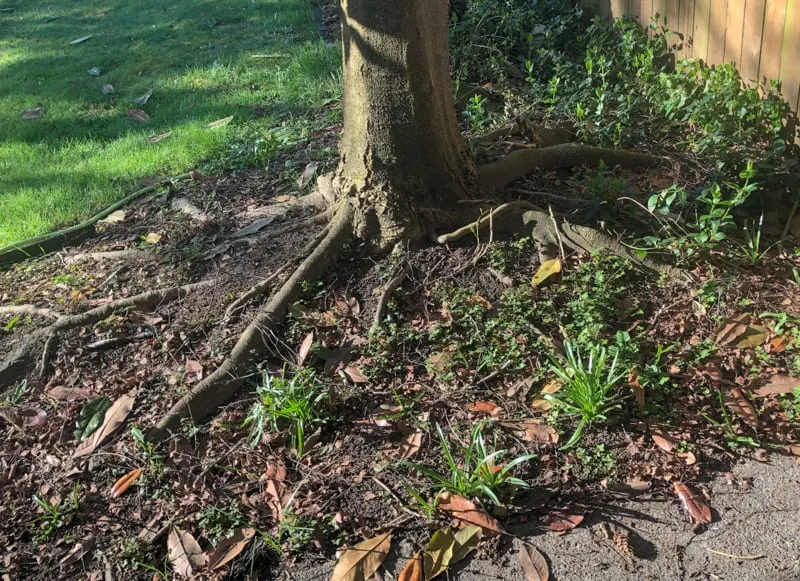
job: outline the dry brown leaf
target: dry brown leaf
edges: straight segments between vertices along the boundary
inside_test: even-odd
[[[685,508],[695,523],[699,524],[710,523],[712,519],[711,509],[704,499],[695,493],[690,487],[683,483],[675,481],[674,486],[674,491],[682,502]]]
[[[4,407],[0,406],[0,417],[6,421],[16,429],[22,433],[26,428],[35,427],[43,423],[47,417],[45,411],[41,409],[32,407],[8,406]]]
[[[314,340],[314,333],[313,331],[307,334],[298,350],[297,355],[297,367],[302,367],[307,357]]]
[[[140,123],[146,123],[150,121],[150,116],[144,111],[140,109],[128,109],[127,114],[128,117]]]
[[[646,406],[645,390],[639,381],[639,375],[636,369],[632,369],[629,374],[628,381],[634,393],[637,405],[640,409]]]
[[[99,446],[115,431],[123,424],[130,413],[135,402],[135,398],[128,395],[123,395],[106,411],[103,423],[93,434],[79,445],[73,454],[73,458],[77,458],[89,455]]]
[[[143,472],[141,468],[137,468],[126,474],[116,481],[111,490],[110,497],[115,499],[125,493],[136,480],[140,477]]]
[[[656,445],[664,451],[669,453],[673,451],[677,444],[672,438],[665,434],[661,433],[652,433],[651,437]]]
[[[447,527],[435,531],[430,541],[423,552],[423,572],[425,580],[430,580],[441,574],[451,565],[463,559],[477,546],[481,536],[481,527],[471,526],[456,532]]]
[[[162,235],[158,233],[152,232],[144,236],[144,241],[149,244],[157,244],[162,240]]]
[[[59,562],[59,567],[67,567],[74,564],[83,559],[86,554],[94,548],[96,539],[93,535],[89,535],[80,542],[75,545]]]
[[[521,436],[524,441],[534,443],[541,446],[554,445],[559,441],[559,433],[551,426],[535,420],[528,420],[519,425],[523,432]]]
[[[756,390],[755,394],[760,397],[776,394],[787,394],[792,393],[796,388],[800,387],[800,380],[786,375],[778,374],[774,374],[765,385]]]
[[[741,314],[735,318],[727,320],[720,325],[715,336],[715,343],[719,345],[726,345],[734,342],[736,338],[745,332],[747,326],[744,322],[748,319],[748,314]]]
[[[789,444],[784,446],[784,449],[790,454],[795,456],[800,457],[800,444]]]
[[[561,509],[557,509],[545,516],[542,522],[543,528],[558,533],[563,533],[573,529],[580,525],[583,521],[585,517],[584,513],[574,510],[570,507],[566,507]]]
[[[758,428],[759,424],[758,414],[754,407],[739,388],[731,388],[724,396],[724,404],[729,409],[737,416],[750,426],[754,428]]]
[[[549,567],[545,558],[535,547],[525,544],[520,549],[518,556],[519,561],[528,581],[549,581]]]
[[[298,198],[296,196],[287,194],[281,194],[283,195],[278,195],[271,199],[275,203],[285,203],[294,201]]]
[[[339,559],[329,581],[362,581],[370,577],[376,572],[387,556],[391,545],[391,531],[362,542],[344,552]]]
[[[483,414],[496,417],[502,413],[502,408],[496,403],[489,401],[476,401],[467,403],[466,406],[467,410],[474,413]]]
[[[772,339],[769,344],[771,353],[780,353],[786,351],[787,341],[786,337],[779,336]]]
[[[234,119],[235,115],[230,115],[230,116],[223,118],[217,120],[209,123],[208,127],[212,129],[216,129],[227,126]]]
[[[208,558],[192,535],[176,527],[171,529],[167,539],[168,551],[168,557],[177,575],[184,577],[191,578],[195,572],[201,569],[206,565]]]
[[[690,466],[694,465],[697,461],[695,454],[690,451],[679,453],[678,452],[678,456],[684,460],[686,464]]]
[[[481,528],[484,534],[488,537],[494,536],[504,532],[502,525],[495,519],[482,510],[477,508],[472,502],[458,495],[445,492],[440,495],[438,507],[441,511],[446,512],[459,521],[459,526],[462,528],[469,526],[477,526]]]
[[[71,388],[63,386],[56,386],[46,392],[49,397],[58,400],[71,402],[89,398],[92,394],[87,388]]]
[[[202,374],[203,370],[202,364],[195,360],[191,359],[186,359],[184,368],[187,374],[192,374],[190,375],[198,374]]]
[[[124,210],[118,210],[113,212],[100,221],[100,223],[105,224],[111,224],[123,222],[125,220],[126,214]]]
[[[346,366],[344,369],[344,373],[349,377],[352,382],[358,384],[365,383],[369,383],[369,379],[356,367],[352,366]]]
[[[401,459],[407,459],[412,457],[418,453],[421,448],[423,437],[423,431],[418,430],[405,438],[400,445],[398,452]]]
[[[208,556],[208,570],[212,571],[224,567],[244,550],[257,531],[253,528],[239,528],[234,531],[233,535],[223,540]]]
[[[399,575],[397,581],[425,581],[423,577],[423,561],[421,553],[416,553],[407,563]]]

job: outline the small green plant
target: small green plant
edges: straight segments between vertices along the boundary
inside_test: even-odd
[[[566,363],[554,362],[549,367],[564,384],[559,391],[545,396],[553,405],[558,414],[578,418],[578,425],[570,439],[563,448],[569,448],[575,445],[581,438],[585,429],[598,421],[607,421],[609,414],[620,408],[621,395],[613,393],[616,386],[627,375],[627,371],[623,372],[617,371],[618,356],[616,354],[609,365],[606,347],[592,346],[589,351],[588,361],[584,360],[579,350],[568,342],[565,345]]]
[[[773,247],[774,244],[764,248],[761,247],[761,241],[763,221],[764,216],[762,212],[757,224],[754,222],[745,221],[743,230],[745,241],[745,245],[739,245],[739,250],[750,264],[754,265],[761,261]]]
[[[250,426],[248,442],[251,446],[257,445],[267,431],[278,432],[287,427],[291,434],[291,444],[298,457],[302,457],[304,453],[305,434],[308,427],[324,422],[327,416],[329,393],[311,368],[297,369],[293,375],[288,376],[286,368],[281,375],[273,374],[263,371],[261,381],[256,389],[257,401],[252,407],[248,416],[244,422],[244,426]]]
[[[417,463],[404,461],[400,464],[411,468],[431,479],[430,488],[437,491],[436,498],[441,492],[449,491],[467,498],[475,496],[486,497],[497,506],[501,504],[498,494],[505,487],[528,488],[528,484],[519,478],[512,476],[516,467],[535,458],[533,454],[519,456],[505,464],[500,463],[508,450],[491,450],[487,447],[483,434],[483,423],[477,423],[473,428],[468,445],[455,452],[449,440],[443,433],[441,428],[437,423],[436,428],[445,465],[450,474],[442,474]]]
[[[28,386],[27,379],[23,379],[17,384],[14,387],[4,401],[0,401],[0,407],[17,405],[21,403]]]
[[[34,522],[37,523],[41,530],[37,537],[37,541],[42,541],[48,538],[58,529],[68,524],[79,509],[79,484],[76,482],[69,497],[66,501],[52,501],[43,495],[39,494],[35,494],[31,497],[33,501],[42,513],[36,517]]]
[[[3,329],[5,333],[11,333],[18,324],[21,319],[20,315],[14,315],[6,324]]]
[[[216,544],[221,540],[227,538],[236,529],[248,525],[248,520],[239,508],[236,501],[232,499],[227,506],[208,506],[201,512],[198,521],[198,525],[205,533],[212,542]]]
[[[144,458],[148,467],[147,475],[153,477],[157,477],[163,472],[164,464],[164,456],[156,451],[156,445],[148,441],[140,429],[134,426],[131,430],[131,434],[137,448]]]
[[[473,132],[484,130],[488,123],[488,115],[486,109],[486,104],[487,100],[484,96],[478,95],[473,95],[468,101],[464,113],[465,117],[468,121]]]
[[[699,414],[703,417],[712,425],[720,429],[727,442],[728,446],[732,448],[748,447],[757,448],[761,447],[761,444],[753,438],[739,433],[734,425],[732,416],[726,408],[722,391],[718,391],[718,396],[722,418],[722,421],[715,420],[707,414],[702,412]]]
[[[589,448],[579,447],[575,449],[576,464],[572,467],[575,474],[584,479],[600,479],[613,477],[616,472],[617,459],[614,453],[606,448],[605,444],[599,443],[594,446]]]

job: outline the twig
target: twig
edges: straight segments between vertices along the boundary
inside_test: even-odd
[[[737,560],[754,560],[761,559],[767,556],[763,554],[753,555],[737,555],[715,550],[707,547],[706,548],[709,552],[725,557]]]
[[[408,514],[413,516],[416,518],[425,518],[424,516],[412,510],[406,506],[393,490],[392,491],[389,487],[376,477],[372,476],[372,480],[392,497],[398,504],[401,510],[402,510]]]
[[[549,214],[553,224],[556,236],[559,246],[560,255],[562,263],[565,259],[565,253],[559,225],[556,219],[552,210],[552,206],[548,205]]]
[[[781,234],[780,240],[782,240],[786,237],[788,233],[795,215],[800,204],[800,196],[795,201],[791,210],[784,228]]]
[[[90,343],[85,346],[85,349],[89,351],[95,351],[108,350],[134,342],[145,340],[153,337],[154,335],[152,331],[148,330],[137,334],[129,336],[116,337],[100,340]]]

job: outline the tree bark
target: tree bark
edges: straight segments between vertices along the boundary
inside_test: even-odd
[[[454,203],[467,197],[478,178],[458,128],[452,96],[448,51],[448,0],[342,0],[343,52],[344,63],[343,98],[344,131],[341,146],[341,162],[333,185],[349,199],[355,210],[354,227],[357,236],[384,250],[399,240],[418,239],[431,234],[433,224],[450,223],[455,219]]]

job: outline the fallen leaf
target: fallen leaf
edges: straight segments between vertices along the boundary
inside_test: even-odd
[[[426,581],[423,577],[423,559],[421,553],[416,553],[407,563],[399,575],[397,581]]]
[[[147,141],[152,144],[159,143],[159,142],[172,136],[174,132],[170,131],[148,137]]]
[[[45,109],[41,106],[34,108],[23,111],[21,118],[24,120],[29,120],[41,118],[43,116]]]
[[[467,410],[474,413],[483,414],[491,416],[496,416],[502,414],[502,408],[496,403],[489,401],[476,401],[467,403],[466,406]]]
[[[735,318],[724,321],[719,327],[715,336],[715,343],[719,345],[726,345],[732,343],[739,336],[745,332],[747,326],[744,322],[748,318],[747,314],[740,314]]]
[[[678,456],[683,459],[688,466],[692,466],[692,465],[696,464],[697,460],[695,454],[690,451],[686,451],[688,452],[678,453]]]
[[[59,567],[67,567],[81,561],[86,554],[94,548],[96,540],[94,535],[89,535],[80,542],[75,545],[59,562]]]
[[[767,383],[756,391],[755,394],[760,397],[776,394],[786,394],[793,393],[796,388],[800,388],[800,380],[786,375],[776,374],[769,378]]]
[[[114,92],[114,88],[112,84],[103,84],[101,88],[101,93],[105,95],[106,95],[110,94]]]
[[[423,436],[422,430],[418,430],[406,437],[400,445],[398,452],[398,456],[402,459],[407,459],[412,457],[418,453],[421,447]]]
[[[68,43],[70,45],[76,45],[84,42],[90,39],[95,35],[91,34],[84,36],[73,40]]]
[[[747,424],[754,428],[758,428],[759,422],[758,413],[750,402],[739,388],[731,388],[724,396],[724,405]]]
[[[0,418],[4,419],[18,430],[22,432],[27,427],[35,427],[43,423],[47,417],[45,411],[41,409],[32,407],[4,406],[0,408]]]
[[[472,526],[457,532],[448,527],[437,530],[423,552],[423,571],[425,580],[431,580],[445,571],[451,565],[463,559],[477,546],[481,536],[481,527]]]
[[[787,341],[786,337],[779,336],[772,339],[769,344],[771,353],[780,353],[786,351]]]
[[[125,221],[126,214],[124,210],[118,210],[113,212],[101,220],[100,219],[100,223],[109,224],[119,223]]]
[[[95,77],[99,77],[102,73],[102,69],[99,67],[93,67],[87,71],[91,76]]]
[[[74,434],[76,439],[81,442],[85,440],[102,424],[106,412],[111,406],[111,402],[108,397],[102,396],[89,402],[81,408],[76,423],[76,428]]]
[[[745,313],[735,318],[724,322],[719,329],[716,335],[715,342],[721,346],[726,346],[733,345],[740,348],[755,347],[765,343],[769,335],[769,330],[765,327],[758,325],[749,325],[745,323],[748,317]]]
[[[502,525],[495,519],[482,510],[478,509],[474,503],[458,495],[445,492],[440,495],[438,507],[441,511],[446,512],[459,521],[459,526],[463,528],[472,525],[479,526],[487,537],[491,537],[504,532]]]
[[[220,128],[226,126],[234,119],[234,115],[226,117],[209,123],[208,128],[215,129]]]
[[[144,241],[149,244],[158,244],[162,238],[162,234],[151,232],[144,237]]]
[[[767,341],[769,334],[769,329],[763,326],[756,325],[748,326],[744,334],[736,339],[735,346],[740,348],[755,347],[762,345]]]
[[[153,88],[147,90],[144,94],[138,97],[133,99],[133,102],[140,105],[143,105],[147,103],[153,94]]]
[[[91,437],[81,443],[74,452],[72,457],[77,458],[89,455],[115,431],[122,425],[131,411],[136,399],[128,395],[122,395],[106,412],[104,418],[103,424],[93,433]]]
[[[661,433],[652,433],[651,437],[655,444],[664,451],[668,453],[672,452],[675,448],[677,444],[672,438],[665,434]]]
[[[789,444],[784,446],[784,449],[790,454],[795,456],[800,457],[800,444],[796,443],[797,444]]]
[[[557,444],[559,439],[559,435],[555,428],[546,424],[532,420],[523,423],[524,432],[521,438],[525,441],[544,446]]]
[[[554,259],[543,261],[531,281],[531,285],[535,288],[541,285],[546,280],[557,273],[561,272],[561,262],[559,258],[554,258]]]
[[[174,526],[170,531],[167,542],[168,550],[168,558],[176,573],[180,576],[191,578],[195,572],[201,569],[206,565],[208,557],[201,549],[197,542],[191,534]]]
[[[249,225],[237,231],[231,235],[232,239],[242,238],[256,233],[274,221],[276,217],[269,217],[265,218],[259,219]]]
[[[709,505],[688,486],[681,482],[676,481],[673,486],[675,492],[682,502],[685,508],[693,520],[698,524],[709,523],[712,521],[712,514]]]
[[[584,513],[573,510],[571,507],[564,507],[566,508],[556,509],[544,517],[542,523],[544,529],[559,533],[564,533],[575,528],[581,524],[585,517]]]
[[[391,545],[391,531],[364,541],[345,551],[338,560],[331,577],[329,581],[364,581],[376,572],[387,556]]]
[[[150,121],[150,116],[144,111],[140,109],[128,109],[127,114],[128,117],[140,123],[146,123]]]
[[[187,359],[184,366],[185,372],[192,375],[198,374],[202,374],[203,370],[203,366],[198,361],[191,359]]]
[[[639,381],[639,375],[636,369],[632,369],[629,374],[628,381],[634,393],[637,406],[641,409],[646,406],[645,390]]]
[[[524,543],[520,549],[518,556],[519,561],[528,581],[549,581],[549,568],[545,558],[536,548]]]
[[[302,367],[307,357],[314,340],[314,335],[313,331],[307,334],[298,350],[297,357],[297,368]]]
[[[52,398],[58,400],[71,402],[82,399],[87,399],[91,394],[90,390],[83,388],[71,388],[63,386],[56,386],[46,392],[47,395]]]
[[[271,200],[275,203],[283,203],[295,201],[297,198],[293,195],[292,195],[285,194],[276,196]]]
[[[208,570],[212,571],[223,567],[239,555],[246,547],[250,541],[255,535],[255,528],[237,528],[231,536],[225,539],[212,551],[208,557]]]
[[[344,373],[350,378],[352,382],[358,384],[365,383],[369,383],[369,379],[357,368],[352,366],[348,366],[344,368]]]
[[[297,180],[297,184],[300,189],[305,188],[311,181],[314,177],[316,173],[319,166],[318,162],[309,162],[306,166],[301,174]]]
[[[111,498],[117,498],[126,492],[135,481],[140,477],[143,472],[141,468],[137,468],[132,470],[117,480],[113,486],[110,494]]]

